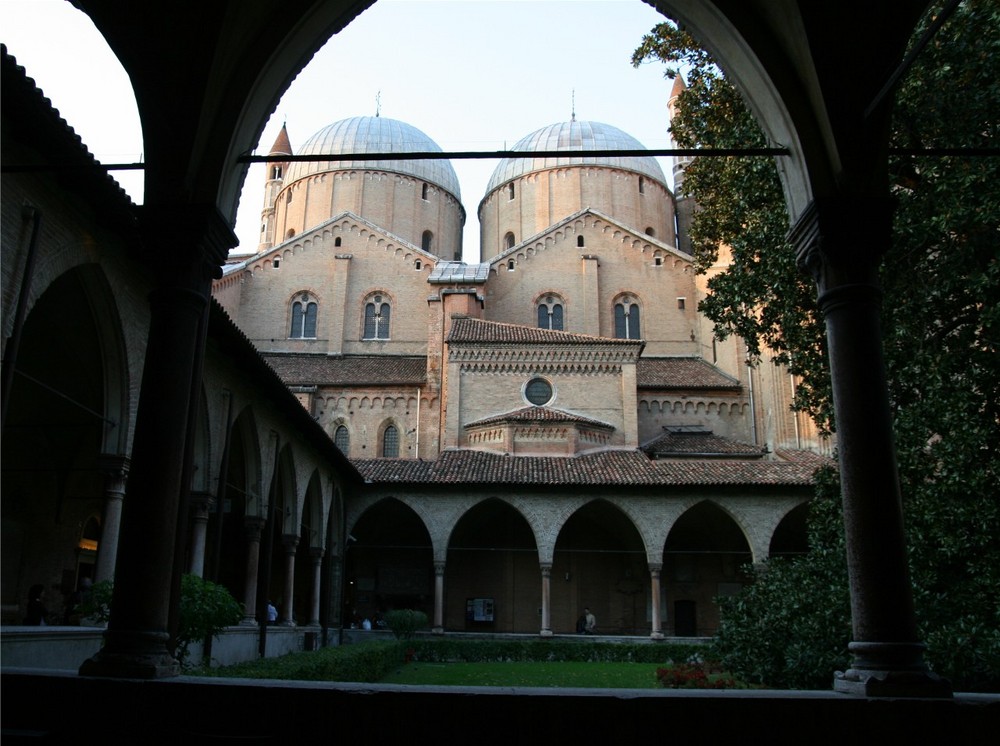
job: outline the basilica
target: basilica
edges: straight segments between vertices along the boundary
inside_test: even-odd
[[[407,159],[405,153],[441,152],[430,136],[403,122],[379,116],[346,118],[321,129],[295,150],[284,127],[269,152],[257,252],[230,257],[213,296],[362,476],[366,486],[343,505],[342,623],[349,625],[401,606],[424,609],[437,630],[571,633],[583,607],[593,609],[605,634],[709,636],[719,623],[714,599],[740,589],[744,564],[804,549],[804,509],[811,476],[827,447],[808,420],[790,410],[795,381],[775,365],[749,366],[740,339],[717,340],[697,308],[708,278],[696,274],[682,235],[691,207],[676,201],[660,166],[633,137],[612,125],[572,119],[526,134],[498,164],[476,208],[481,228],[479,262],[466,261],[461,235],[467,216],[456,173],[446,159]]]

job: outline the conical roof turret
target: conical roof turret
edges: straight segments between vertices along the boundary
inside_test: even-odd
[[[268,153],[268,156],[280,156],[278,155],[288,156],[292,155],[292,150],[286,126],[287,125],[283,124],[279,133],[276,138],[274,143]]]

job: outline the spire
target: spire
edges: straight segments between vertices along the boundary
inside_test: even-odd
[[[283,123],[282,127],[273,145],[267,156],[284,155],[292,155],[292,150],[285,123]]]
[[[571,102],[571,121],[574,122],[576,121],[575,102],[575,89],[572,89]]]
[[[682,75],[679,73],[674,76],[674,81],[669,98],[672,99],[678,96],[687,88]]]

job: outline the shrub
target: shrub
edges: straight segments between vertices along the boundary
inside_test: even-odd
[[[175,653],[180,663],[184,664],[191,643],[218,636],[225,627],[238,623],[243,617],[242,607],[224,587],[188,573],[182,577],[178,629],[175,641]],[[89,596],[78,608],[80,615],[105,624],[110,618],[113,584],[111,579],[96,584],[91,588]]]
[[[294,653],[279,657],[255,660],[215,669],[199,669],[198,674],[214,677],[269,679],[311,681],[337,681],[371,683],[378,682],[403,661],[405,644],[401,642],[378,641],[352,645],[324,648],[320,650]]]
[[[182,575],[179,622],[176,640],[176,652],[179,662],[184,663],[191,643],[212,637],[216,639],[225,627],[239,623],[243,616],[242,607],[224,587],[192,574]]]
[[[109,621],[111,600],[113,591],[113,580],[104,580],[93,585],[82,601],[76,608],[75,613],[84,619],[88,619],[100,624],[105,625]]]
[[[705,663],[682,663],[668,667],[661,667],[656,670],[656,676],[661,686],[665,688],[700,689],[714,689],[733,688],[737,686],[735,681],[732,677],[722,675],[717,668]]]
[[[397,639],[411,639],[416,631],[428,627],[428,616],[423,612],[410,609],[399,609],[390,611],[386,615],[386,624]]]
[[[524,640],[482,640],[428,639],[419,638],[410,641],[409,646],[413,651],[413,660],[425,662],[446,662],[451,661],[474,662],[625,662],[667,664],[675,661],[686,662],[695,659],[707,648],[703,645],[691,644],[609,643],[586,641]]]

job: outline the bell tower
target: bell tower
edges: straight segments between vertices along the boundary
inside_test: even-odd
[[[269,160],[265,164],[266,169],[264,193],[264,201],[261,216],[260,240],[257,251],[261,252],[271,248],[275,245],[274,236],[275,227],[274,223],[276,199],[284,184],[284,176],[289,164],[282,156],[291,156],[292,152],[285,124],[284,123],[268,155]],[[276,160],[270,160],[273,156]]]

